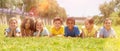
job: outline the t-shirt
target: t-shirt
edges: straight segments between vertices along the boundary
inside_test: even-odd
[[[104,39],[105,38],[112,36],[115,36],[115,32],[113,28],[109,29],[111,30],[106,30],[105,27],[102,27],[99,32],[99,35],[102,35]]]
[[[83,30],[84,37],[94,37],[96,33],[97,36],[97,33],[98,27],[94,25],[91,31],[92,32],[88,32],[88,31],[85,27],[84,25],[82,28],[82,32]]]
[[[49,34],[49,32],[47,28],[45,27],[44,26],[42,33],[41,31],[40,36],[48,36]],[[34,36],[35,36],[39,33],[38,32],[39,31],[34,32]]]
[[[70,30],[69,29],[67,25],[65,28],[65,35],[66,37],[70,36],[71,37],[75,37],[79,35],[80,33],[80,32],[77,26],[74,26],[72,31]]]
[[[9,32],[12,30],[10,28],[6,28],[8,29],[5,29],[5,33],[6,31],[5,36],[7,37]],[[18,33],[20,33],[20,29],[18,28],[16,28],[15,32]],[[14,35],[11,36],[14,37]]]
[[[54,27],[51,28],[51,34],[56,35],[63,35],[64,33],[64,27],[62,25],[59,30],[55,30],[57,29]]]

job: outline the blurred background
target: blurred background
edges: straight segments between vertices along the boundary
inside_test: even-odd
[[[68,17],[73,17],[75,18],[77,23],[79,24],[83,24],[83,23],[85,19],[85,18],[89,17],[93,17],[95,20],[95,24],[101,24],[104,19],[105,18],[109,17],[113,20],[113,24],[116,25],[120,25],[120,0],[0,0],[0,25],[7,24],[7,20],[11,17],[17,17],[19,21],[25,17],[31,17],[40,18],[44,21],[46,25],[51,25],[52,23],[52,19],[55,17],[60,17],[64,19],[64,20]]]

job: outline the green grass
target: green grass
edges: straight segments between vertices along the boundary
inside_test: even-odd
[[[69,38],[63,37],[26,37],[24,38],[20,37],[8,38],[10,37],[5,37],[3,33],[4,28],[6,28],[6,26],[2,26],[1,24],[0,29],[0,51],[120,51],[120,41],[119,37],[120,38],[119,36],[120,32],[119,32],[120,30],[119,26],[114,26],[115,31],[116,30],[118,38],[104,38],[106,39],[100,38],[87,38],[83,39],[79,38],[75,38],[67,37]]]

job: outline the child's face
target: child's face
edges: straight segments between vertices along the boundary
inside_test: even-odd
[[[37,22],[36,25],[36,30],[40,30],[43,29],[43,24],[41,22]]]
[[[25,29],[29,29],[30,27],[30,20],[27,20],[26,24],[25,22]]]
[[[111,20],[107,20],[109,21],[105,21],[104,24],[105,28],[109,28],[107,29],[111,28]]]
[[[93,27],[93,24],[91,24],[87,21],[85,21],[85,26],[88,30],[89,29]]]
[[[57,29],[61,27],[62,24],[61,21],[56,21],[52,24],[54,24],[54,27],[58,28]]]
[[[74,22],[69,20],[67,23],[68,28],[71,29],[74,27]]]
[[[17,23],[16,20],[12,20],[9,24],[9,25],[11,29],[15,29],[17,27]]]
[[[85,21],[85,27],[88,28],[90,27],[90,25],[88,21]]]

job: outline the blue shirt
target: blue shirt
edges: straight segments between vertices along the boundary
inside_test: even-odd
[[[111,36],[115,36],[115,32],[113,28],[109,29],[111,30],[106,30],[105,27],[102,27],[100,30],[99,34],[102,36],[104,37],[102,38],[106,38]]]
[[[68,37],[68,36],[75,37],[79,35],[80,33],[80,32],[77,26],[74,26],[72,31],[71,32],[67,26],[66,25],[65,29],[64,33],[65,31],[65,36]]]
[[[49,34],[49,32],[47,28],[45,27],[44,26],[42,33],[41,31],[40,36],[48,36]],[[34,36],[37,36],[38,32],[37,30],[35,33],[34,31]]]
[[[11,30],[12,29],[8,28],[6,29],[5,30],[6,33],[5,36],[8,36],[8,34]],[[17,27],[15,31],[17,32],[15,33],[20,33],[20,29],[18,28]],[[13,34],[12,36],[14,36]]]

